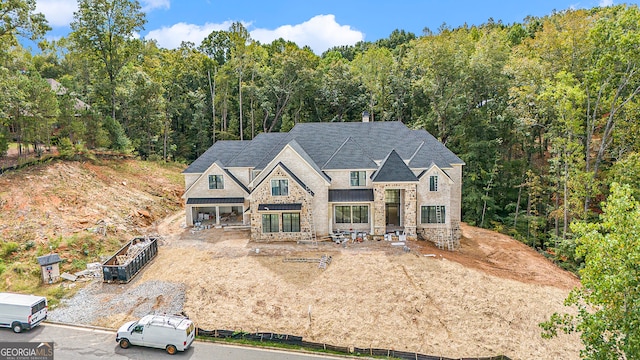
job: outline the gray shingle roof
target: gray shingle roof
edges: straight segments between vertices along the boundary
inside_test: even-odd
[[[44,266],[53,264],[61,262],[61,259],[58,254],[47,254],[49,255],[44,255],[36,258],[40,266]]]
[[[418,179],[405,163],[395,150],[392,150],[383,162],[378,170],[373,174],[372,179],[373,182],[397,182],[418,181]]]
[[[226,140],[224,141],[218,141],[214,144],[191,164],[188,168],[183,171],[183,173],[204,173],[214,162],[219,161],[224,166],[229,166],[227,163],[239,153],[239,152],[252,141]]]
[[[287,144],[291,144],[321,175],[323,169],[362,169],[377,168],[374,164],[383,160],[394,150],[399,157],[409,162],[409,167],[415,169],[423,169],[434,163],[442,168],[449,168],[455,164],[465,164],[461,160],[434,137],[425,130],[411,130],[399,121],[382,122],[312,123],[299,123],[287,133],[266,133],[260,134],[250,141],[219,141],[186,169],[185,173],[205,171],[216,159],[227,167],[249,167],[258,170],[264,169],[267,165]]]
[[[267,153],[269,153],[272,149],[275,146],[288,136],[288,133],[260,133],[252,140],[240,151],[225,165],[229,167],[254,167],[263,160]]]
[[[364,150],[352,137],[348,137],[340,146],[323,166],[322,169],[377,169],[377,165],[367,154]]]

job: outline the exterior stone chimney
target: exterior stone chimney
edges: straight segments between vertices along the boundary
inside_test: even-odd
[[[369,122],[369,115],[368,111],[364,111],[362,114],[362,122]]]

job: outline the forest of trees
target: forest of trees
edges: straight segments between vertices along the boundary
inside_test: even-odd
[[[465,161],[463,189],[463,219],[470,224],[504,232],[545,253],[565,267],[575,271],[584,261],[575,255],[575,240],[569,226],[572,221],[596,219],[614,181],[630,185],[636,195],[640,194],[640,96],[640,12],[637,6],[620,5],[602,8],[560,11],[541,18],[529,17],[520,23],[506,24],[490,20],[479,26],[446,27],[417,35],[396,29],[386,39],[333,48],[318,56],[309,49],[281,39],[265,45],[253,40],[242,23],[235,23],[226,31],[213,31],[200,44],[184,43],[177,49],[160,49],[156,43],[134,37],[145,25],[145,16],[136,0],[80,0],[68,37],[55,41],[42,40],[48,28],[45,17],[35,13],[35,0],[10,0],[0,6],[0,156],[4,156],[10,143],[17,143],[20,149],[42,149],[54,145],[65,151],[107,149],[132,153],[143,159],[191,162],[219,139],[250,139],[262,132],[287,131],[300,122],[360,121],[363,110],[369,111],[374,121],[401,121],[410,127],[428,130]],[[24,37],[41,41],[36,52],[20,45]],[[67,90],[53,92],[46,79],[56,79]],[[90,107],[77,107],[77,98]]]

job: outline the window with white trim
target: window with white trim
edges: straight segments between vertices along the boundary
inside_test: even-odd
[[[275,179],[271,180],[271,192],[272,196],[287,196],[288,194],[288,180],[286,179]]]
[[[224,184],[223,175],[209,175],[208,180],[209,178],[209,189],[224,189]]]
[[[429,190],[432,191],[438,191],[438,176],[436,175],[432,175],[434,176],[430,176],[430,181]]]
[[[335,223],[339,224],[364,223],[369,223],[369,205],[356,205],[352,206],[338,205],[334,207],[334,211]]]
[[[366,171],[351,171],[350,174],[350,185],[353,186],[365,186],[366,184]]]
[[[445,206],[439,205],[434,206],[421,206],[421,223],[426,224],[445,223]]]
[[[279,214],[262,214],[262,231],[263,233],[267,233],[278,232],[279,230]]]
[[[283,213],[282,216],[282,222],[283,232],[300,232],[300,213]]]

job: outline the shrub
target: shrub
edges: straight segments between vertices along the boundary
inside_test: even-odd
[[[2,252],[5,258],[13,254],[18,251],[19,247],[20,247],[18,243],[14,242],[7,242],[2,245]]]
[[[58,147],[58,150],[61,157],[66,158],[71,158],[74,154],[74,148],[72,143],[70,139],[65,137],[65,138],[60,139]]]

